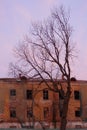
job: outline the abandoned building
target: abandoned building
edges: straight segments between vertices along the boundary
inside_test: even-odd
[[[32,127],[33,124],[37,128],[41,125],[43,125],[47,127],[53,127],[56,123],[56,127],[59,127],[60,123],[61,115],[60,107],[62,107],[63,99],[59,94],[49,90],[46,86],[44,82],[43,83],[39,85],[39,80],[20,79],[10,78],[3,78],[5,79],[0,79],[0,122],[0,128],[3,127],[1,128],[7,127],[5,128],[12,127],[20,127],[24,125],[27,127]],[[68,121],[67,127],[71,127],[69,126],[76,127],[72,125],[78,122],[77,125],[82,125],[81,123],[87,121],[87,81],[82,81],[74,80],[74,78],[72,78],[71,81],[71,89],[72,91],[69,104],[67,119]],[[63,85],[64,89],[66,89],[66,85],[64,81],[61,81]],[[51,84],[49,80],[48,79],[49,84]],[[86,124],[85,128],[87,126]]]

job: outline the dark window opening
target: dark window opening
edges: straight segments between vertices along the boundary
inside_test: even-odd
[[[11,89],[10,92],[10,96],[16,96],[16,90],[15,89]]]
[[[33,113],[32,108],[31,106],[29,109],[28,107],[27,114],[28,119],[29,117],[33,117]]]
[[[80,110],[76,110],[75,112],[75,116],[78,117],[80,117]]]
[[[48,100],[48,90],[43,90],[43,98],[44,100]]]
[[[10,117],[15,118],[16,116],[16,110],[10,110]]]
[[[79,91],[74,91],[74,97],[77,101],[78,100],[80,99],[80,95]]]
[[[26,98],[28,99],[32,99],[32,90],[27,90],[26,93]]]

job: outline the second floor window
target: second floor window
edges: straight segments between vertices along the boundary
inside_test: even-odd
[[[44,100],[48,100],[49,96],[48,98],[48,90],[43,90],[43,98]]]
[[[15,89],[11,89],[10,92],[10,96],[16,96],[16,90]]]
[[[32,99],[33,94],[32,96],[33,93],[32,90],[27,90],[26,93],[26,98],[28,99]]]
[[[77,91],[74,91],[74,97],[77,101],[78,100],[80,99],[80,95],[79,91],[75,90]]]

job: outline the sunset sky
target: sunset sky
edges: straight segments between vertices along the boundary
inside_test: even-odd
[[[58,8],[62,3],[66,9],[70,9],[70,15],[71,19],[70,20],[71,24],[73,27],[73,41],[75,42],[76,46],[76,54],[77,58],[75,58],[73,63],[72,64],[72,76],[74,76],[78,79],[85,80],[87,80],[87,37],[87,0],[0,0],[0,78],[7,77],[8,77],[8,67],[10,62],[13,61],[14,61],[13,48],[20,42],[18,41],[22,41],[24,37],[29,31],[30,25],[32,21],[37,21],[45,19],[50,15],[50,11],[53,7],[57,6]]]

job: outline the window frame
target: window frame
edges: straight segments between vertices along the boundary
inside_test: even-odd
[[[11,98],[12,96],[16,96],[16,89],[10,89],[10,94]]]
[[[32,107],[28,107],[27,110],[27,118],[32,118],[33,116],[33,108]]]
[[[44,119],[46,119],[49,115],[49,107],[44,107],[43,110]]]
[[[16,109],[15,108],[13,109],[14,108],[10,109],[10,118],[16,118]]]

